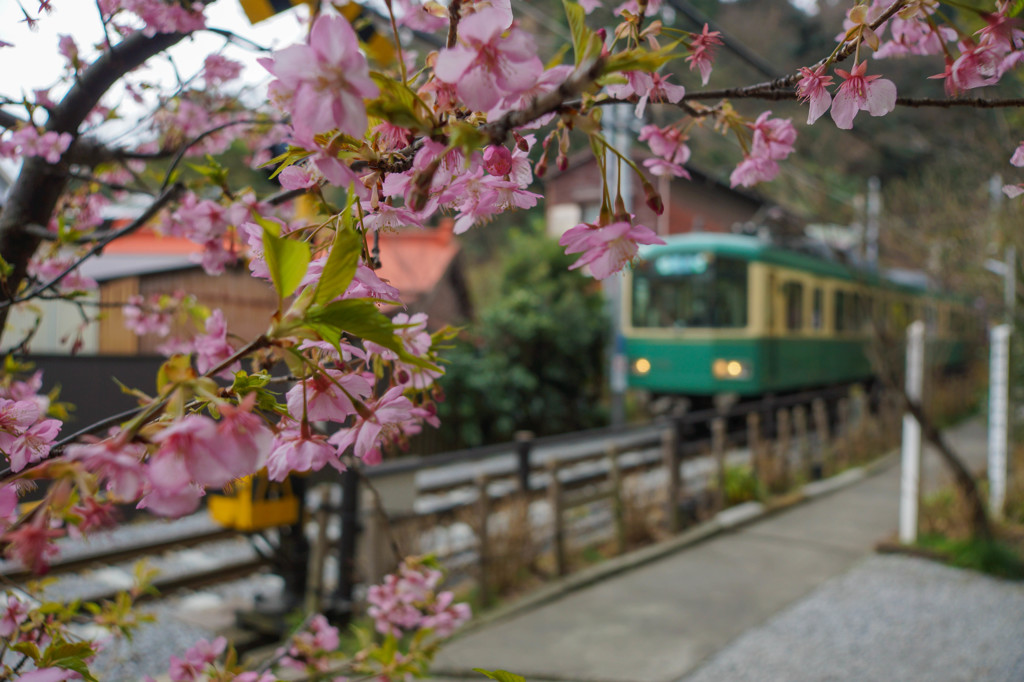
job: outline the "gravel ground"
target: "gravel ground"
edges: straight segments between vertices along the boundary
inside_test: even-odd
[[[195,594],[172,599],[143,607],[142,611],[155,617],[155,622],[143,625],[135,632],[131,641],[114,641],[98,656],[93,669],[98,679],[106,681],[141,681],[146,675],[166,680],[169,660],[172,655],[182,658],[186,650],[201,639],[213,640],[232,621],[234,610],[251,608],[255,594],[273,595],[281,588],[280,578],[265,575],[225,584]]]
[[[853,570],[833,580],[762,625],[742,635],[686,678],[683,682],[759,681],[812,682],[865,680],[955,682],[979,681],[1024,682],[1024,585],[909,557],[872,556]]]

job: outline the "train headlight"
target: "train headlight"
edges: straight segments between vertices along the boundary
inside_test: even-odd
[[[733,380],[749,378],[751,372],[749,363],[732,359],[720,359],[713,360],[712,366],[712,373],[714,378],[722,380]]]
[[[638,358],[633,364],[633,368],[636,374],[643,375],[648,373],[651,369],[651,364],[649,360],[645,358]]]

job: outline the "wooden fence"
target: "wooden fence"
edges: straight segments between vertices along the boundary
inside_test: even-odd
[[[669,537],[743,499],[736,488],[762,501],[792,493],[799,484],[834,474],[885,452],[898,441],[902,413],[897,395],[874,395],[875,411],[869,410],[869,395],[858,388],[828,403],[821,396],[809,400],[777,399],[775,408],[725,416],[708,415],[704,422],[690,420],[668,424],[656,435],[631,445],[604,444],[570,456],[550,456],[540,463],[522,455],[517,459],[528,468],[476,475],[472,482],[447,487],[452,502],[427,514],[407,510],[385,516],[381,505],[364,505],[358,566],[361,582],[374,583],[394,567],[398,555],[435,553],[455,576],[474,581],[480,603],[489,603],[495,596],[543,579],[564,575],[580,563],[623,552],[636,545]]]

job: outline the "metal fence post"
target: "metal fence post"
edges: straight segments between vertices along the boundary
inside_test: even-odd
[[[526,493],[530,492],[531,458],[531,453],[534,436],[533,432],[529,431],[517,431],[515,434],[515,439],[518,467],[517,471],[518,475],[518,481],[521,492]]]
[[[353,594],[356,581],[357,541],[360,530],[359,509],[359,473],[350,469],[341,474],[342,497],[340,507],[341,534],[339,542],[338,561],[338,580],[330,610],[331,621],[337,624],[348,625],[353,614]]]
[[[666,506],[665,511],[669,533],[675,534],[679,532],[681,528],[679,509],[679,503],[681,488],[680,462],[678,456],[678,430],[674,428],[664,430],[662,434],[662,453],[663,463],[667,472],[666,497]]]

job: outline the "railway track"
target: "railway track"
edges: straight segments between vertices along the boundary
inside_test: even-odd
[[[256,550],[236,531],[193,522],[194,528],[185,533],[167,534],[166,525],[156,522],[139,524],[133,530],[135,535],[143,535],[145,539],[128,541],[120,539],[101,549],[68,546],[68,557],[53,562],[45,576],[36,576],[24,567],[10,564],[0,567],[0,578],[8,583],[23,584],[37,577],[57,578],[44,591],[44,598],[67,602],[78,600],[96,602],[114,599],[119,592],[129,589],[134,585],[133,563],[142,559],[152,559],[152,567],[159,572],[151,583],[156,591],[139,594],[137,602],[153,601],[184,592],[198,590],[251,576],[271,566],[271,559]]]

